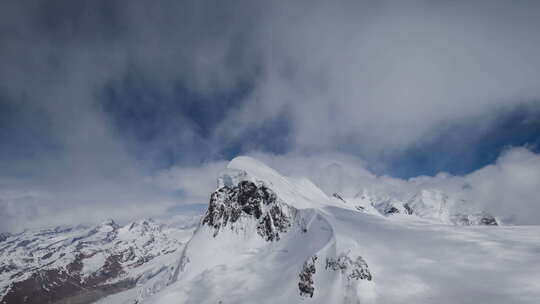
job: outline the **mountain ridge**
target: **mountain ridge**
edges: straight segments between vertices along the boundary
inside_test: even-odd
[[[74,302],[95,299],[112,292],[116,292],[132,287],[144,276],[159,270],[162,264],[171,263],[170,256],[182,247],[182,233],[176,233],[178,230],[156,222],[150,219],[143,219],[121,226],[110,219],[90,227],[80,226],[61,226],[43,229],[30,229],[17,234],[12,234],[0,242],[0,282],[0,303],[31,303],[56,302],[71,298]]]

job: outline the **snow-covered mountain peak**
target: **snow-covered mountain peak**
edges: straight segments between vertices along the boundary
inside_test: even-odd
[[[277,171],[271,168],[262,162],[251,157],[245,156],[240,156],[231,160],[227,166],[227,169],[231,169],[245,172],[252,178],[269,181],[282,180],[283,182],[284,178]]]
[[[291,206],[298,209],[320,208],[329,205],[335,205],[335,202],[331,199],[321,190],[309,180],[306,178],[299,178],[285,177],[275,170],[263,163],[253,158],[245,156],[240,156],[231,160],[226,169],[218,179],[218,186],[233,186],[242,181],[249,181],[259,185],[263,185],[272,190],[282,201]]]
[[[218,188],[211,195],[208,209],[202,221],[203,226],[212,229],[212,234],[215,238],[223,231],[243,232],[245,234],[257,234],[267,241],[279,240],[281,234],[285,233],[294,223],[298,208],[314,208],[312,204],[296,199],[302,197],[299,192],[300,187],[295,183],[290,181],[273,169],[259,161],[249,157],[242,156],[232,160],[218,178]]]
[[[343,202],[327,196],[308,179],[286,177],[253,158],[239,157],[232,160],[218,178],[218,189],[211,194],[208,208],[198,228],[186,246],[166,290],[146,300],[150,303],[163,303],[178,298],[198,303],[271,303],[288,303],[300,301],[306,297],[312,298],[312,303],[340,303],[344,295],[353,302],[358,299],[356,288],[361,281],[370,281],[372,277],[367,265],[355,246],[337,236],[327,210],[329,206],[344,206]],[[214,284],[208,282],[217,282],[218,289],[208,288],[205,294],[193,294],[188,291],[198,284]],[[259,297],[268,288],[281,291],[274,299]],[[243,286],[249,293],[242,292],[229,293],[235,286]]]
[[[132,222],[127,225],[125,225],[122,229],[130,231],[138,231],[142,233],[144,233],[152,231],[160,231],[162,227],[162,225],[155,222],[153,219],[149,218],[146,218]]]

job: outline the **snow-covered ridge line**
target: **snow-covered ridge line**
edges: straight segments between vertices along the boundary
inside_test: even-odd
[[[227,168],[218,179],[218,188],[228,185],[237,184],[241,181],[248,181],[265,186],[275,191],[276,195],[297,209],[312,208],[323,209],[329,206],[333,206],[388,216],[394,214],[410,215],[427,220],[452,225],[499,225],[501,221],[486,211],[475,208],[472,203],[458,198],[454,198],[438,189],[425,189],[415,193],[411,193],[407,199],[392,193],[376,193],[364,189],[353,197],[343,197],[338,193],[334,193],[330,196],[327,195],[308,179],[304,178],[295,179],[290,177],[285,177],[259,161],[249,157],[242,156],[234,159],[228,164]]]
[[[326,214],[325,207],[338,205],[308,180],[287,178],[256,160],[246,157],[239,157],[231,161],[228,167],[218,178],[218,187],[211,195],[208,209],[192,238],[185,246],[172,279],[165,290],[147,298],[137,298],[144,303],[166,303],[174,298],[183,302],[213,303],[221,301],[220,297],[225,297],[223,301],[235,303],[266,302],[256,294],[268,287],[266,282],[274,281],[282,287],[277,289],[284,293],[272,299],[273,303],[308,297],[316,303],[341,302],[335,300],[345,294],[355,298],[355,287],[361,280],[371,280],[372,276],[364,259],[353,249],[346,244],[342,244]],[[205,293],[204,298],[194,298],[190,291],[198,284],[208,284],[215,281],[220,286],[232,286],[246,277],[262,275],[247,269],[266,268],[264,281],[255,280],[248,284],[249,293],[243,293],[236,298],[226,298],[228,288],[222,287],[224,293]],[[314,260],[306,273],[306,261],[310,258]],[[243,274],[229,277],[228,272]]]

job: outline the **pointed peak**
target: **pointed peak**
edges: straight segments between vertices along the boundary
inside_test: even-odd
[[[222,171],[218,179],[218,188],[223,186],[232,187],[243,181],[250,181],[258,184],[263,183],[269,186],[274,186],[286,184],[288,183],[287,179],[279,173],[262,162],[254,158],[246,156],[238,156],[230,161],[226,169]]]
[[[112,219],[107,219],[103,221],[97,226],[100,227],[110,227],[114,229],[120,228],[119,227],[119,225]]]
[[[252,182],[258,186],[263,185],[274,191],[277,196],[284,202],[296,208],[302,209],[307,208],[315,208],[329,204],[334,204],[328,196],[314,184],[306,178],[301,178],[287,177],[258,160],[247,156],[239,156],[230,161],[226,169],[218,179],[218,189],[225,186],[231,188],[243,181],[247,181]]]
[[[159,230],[161,229],[163,225],[158,223],[151,218],[143,218],[134,221],[124,226],[124,229],[126,229],[129,231],[154,231]]]
[[[264,163],[254,158],[246,156],[238,156],[230,161],[228,165],[227,164],[227,169],[231,170],[238,170],[243,171],[253,178],[258,179],[264,180],[267,178],[278,178],[283,179],[280,173],[270,167]]]

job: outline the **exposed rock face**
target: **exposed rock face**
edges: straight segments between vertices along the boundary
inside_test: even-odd
[[[318,257],[315,255],[305,261],[300,272],[299,276],[299,280],[298,287],[300,291],[300,295],[305,297],[310,296],[308,297],[313,297],[314,293],[314,283],[313,276],[316,272],[315,262],[317,261]]]
[[[325,264],[325,271],[338,271],[345,277],[347,281],[356,280],[366,280],[371,281],[372,277],[367,264],[362,257],[358,256],[354,259],[343,253],[336,257],[326,257]],[[299,274],[299,281],[298,286],[301,296],[309,297],[313,297],[315,292],[314,281],[314,276],[316,273],[316,264],[318,257],[315,255],[306,260],[303,265]]]
[[[325,269],[327,270],[340,271],[349,280],[355,279],[353,280],[365,279],[369,281],[372,279],[372,276],[365,261],[364,261],[362,257],[358,256],[354,260],[345,254],[341,254],[337,257],[327,257]]]
[[[10,235],[11,237],[11,234],[7,233],[0,233],[0,242],[2,242],[6,240]]]
[[[166,261],[169,255],[178,251],[183,244],[174,237],[175,229],[166,227],[149,220],[142,220],[120,227],[111,219],[92,228],[80,227],[60,227],[49,229],[29,230],[19,234],[9,235],[0,244],[0,304],[23,303],[91,303],[102,297],[134,286],[140,277],[149,273],[156,274],[163,265],[147,266],[149,261],[160,260]]]
[[[413,214],[413,210],[407,203],[403,203],[394,201],[384,206],[383,213],[384,215],[397,214],[405,214],[409,215]]]
[[[481,224],[486,225],[494,226],[498,225],[498,223],[496,219],[492,216],[488,214],[487,215],[482,217],[480,221]]]
[[[224,186],[212,193],[208,209],[203,219],[202,223],[215,229],[214,236],[217,236],[220,230],[228,226],[233,230],[234,224],[242,218],[254,218],[257,222],[257,233],[267,241],[279,240],[280,234],[286,232],[288,228],[292,225],[291,214],[295,212],[293,208],[280,202],[272,190],[263,185],[258,185],[249,181],[240,181],[237,186],[232,187]]]
[[[458,224],[463,226],[472,225],[478,225],[497,226],[498,224],[497,220],[489,214],[485,212],[479,212],[481,213],[467,214],[457,214],[453,216],[453,221]]]

